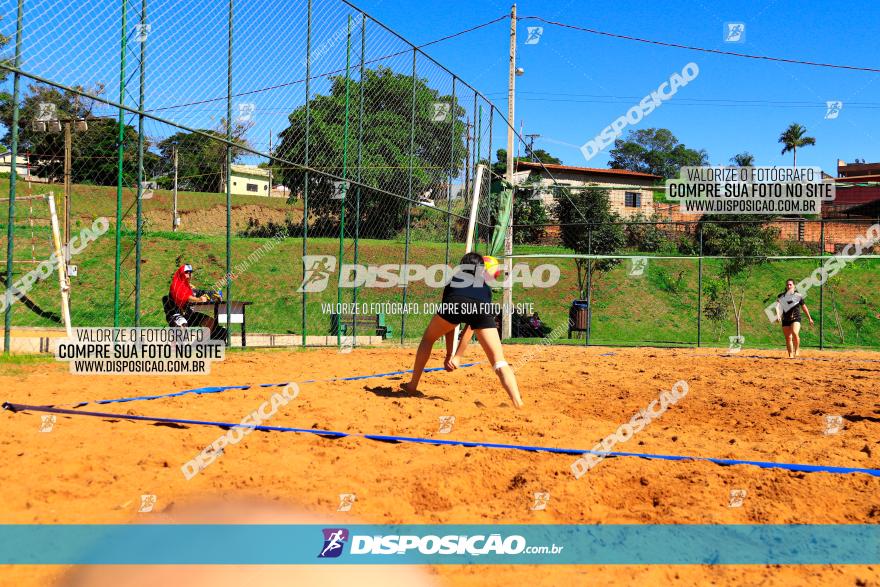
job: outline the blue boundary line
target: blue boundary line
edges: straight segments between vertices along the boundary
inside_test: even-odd
[[[170,397],[177,397],[190,394],[199,394],[220,393],[231,390],[247,390],[256,387],[266,388],[273,387],[283,387],[293,382],[283,382],[275,383],[229,386],[211,386],[191,389],[163,394],[128,397],[112,399],[87,401],[70,404],[48,404],[52,405],[69,405],[75,407],[80,407],[92,404],[99,404],[124,403],[134,401],[146,401]],[[300,384],[345,381],[354,381],[377,378],[381,378],[412,373],[412,370],[404,370],[391,372],[347,377],[337,377],[325,379],[313,379],[295,383]],[[460,365],[459,368],[465,368],[480,365],[482,361]],[[443,371],[443,367],[425,368],[424,372],[430,372]]]
[[[833,362],[850,362],[859,363],[863,362],[874,363],[880,363],[880,359],[858,359],[846,357],[798,357],[794,359],[787,358],[789,357],[764,355],[749,355],[738,353],[722,353],[716,354],[694,353],[687,356],[702,358],[730,358],[753,359],[765,359],[787,361],[810,361]]]
[[[218,427],[226,429],[238,427],[270,432],[288,432],[312,434],[325,437],[339,438],[346,437],[358,437],[377,441],[395,443],[407,443],[501,449],[574,455],[593,454],[602,456],[623,457],[633,457],[658,460],[677,461],[703,461],[725,466],[738,465],[749,465],[769,469],[779,469],[802,472],[824,472],[838,474],[861,473],[880,478],[880,470],[873,469],[746,460],[625,452],[608,452],[551,447],[484,442],[480,441],[447,440],[400,436],[343,432],[335,431],[275,426],[249,425],[211,421],[181,419],[83,411],[45,406],[35,406],[5,402],[2,407],[15,413],[22,411],[33,411],[116,419],[122,419],[163,423],[187,424]]]

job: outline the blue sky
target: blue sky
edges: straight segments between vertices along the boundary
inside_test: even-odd
[[[517,79],[516,125],[523,121],[525,132],[543,135],[534,143],[573,165],[606,167],[607,149],[589,161],[576,149],[692,60],[701,68],[699,76],[635,127],[667,127],[688,147],[707,149],[712,164],[726,164],[733,154],[746,150],[756,155],[757,165],[791,164],[791,154],[781,156],[778,135],[792,121],[805,125],[818,144],[800,151],[798,165],[817,165],[834,174],[837,159],[880,161],[880,75],[708,54],[609,38],[524,20],[518,26],[518,62],[526,74]],[[783,0],[608,2],[549,0],[518,2],[519,16],[537,15],[547,19],[610,32],[713,49],[868,67],[880,67],[880,50],[876,41],[880,20],[876,2],[796,2]],[[409,0],[361,0],[357,5],[418,45],[510,12],[510,4],[497,1],[428,3]],[[506,109],[508,22],[501,22],[429,48],[425,51]],[[726,22],[743,22],[746,31],[744,44],[723,42]],[[524,45],[529,25],[545,27],[537,44]],[[825,119],[829,99],[844,102],[837,119]]]

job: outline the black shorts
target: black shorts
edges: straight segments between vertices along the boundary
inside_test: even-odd
[[[491,304],[476,301],[468,298],[451,297],[443,301],[440,310],[437,315],[443,319],[453,324],[465,324],[473,329],[497,328],[494,315],[491,311]]]
[[[791,326],[795,323],[801,323],[800,319],[789,320],[783,319],[780,324],[784,327]]]

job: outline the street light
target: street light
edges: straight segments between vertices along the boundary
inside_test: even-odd
[[[44,132],[61,133],[63,121],[64,125],[64,242],[69,244],[71,218],[70,209],[72,154],[72,143],[71,130],[78,132],[84,132],[89,129],[87,119],[96,120],[107,117],[73,117],[59,118],[56,114],[56,106],[51,103],[40,103],[38,118],[32,121],[32,131],[39,133]],[[69,264],[69,248],[65,246],[65,261]]]
[[[507,130],[507,153],[505,179],[508,185],[513,186],[514,166],[514,156],[513,152],[514,140],[514,134],[515,82],[516,78],[524,74],[524,68],[516,66],[516,40],[517,18],[516,4],[512,4],[510,15],[509,58]],[[502,313],[502,338],[510,338],[512,331],[511,324],[512,290],[509,283],[504,286],[502,301],[505,309]],[[509,274],[512,269],[511,257],[513,248],[513,240],[512,213],[505,231],[504,246],[504,266],[505,274]],[[513,202],[513,190],[511,196],[511,210]]]

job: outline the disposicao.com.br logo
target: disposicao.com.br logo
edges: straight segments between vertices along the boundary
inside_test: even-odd
[[[328,288],[332,276],[339,275],[339,288],[387,288],[404,287],[409,284],[422,281],[430,288],[443,288],[448,284],[454,287],[481,286],[485,283],[495,287],[506,287],[508,283],[520,285],[525,288],[549,288],[557,284],[562,274],[558,266],[550,264],[540,264],[533,268],[526,263],[515,263],[510,273],[501,280],[495,279],[472,265],[460,265],[452,267],[442,263],[428,266],[417,264],[389,264],[377,265],[343,264],[338,268],[336,257],[331,255],[307,255],[303,257],[304,278],[297,292],[318,293]]]
[[[349,546],[348,553],[352,555],[466,555],[472,556],[491,555],[560,554],[564,547],[555,545],[528,546],[525,537],[515,534],[503,536],[499,533],[470,535],[370,535],[350,535],[347,528],[323,528],[323,546],[317,558],[337,558],[343,553],[346,542]]]

